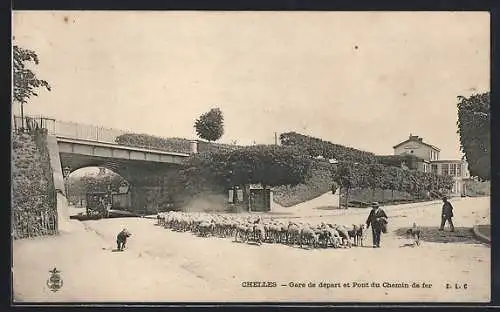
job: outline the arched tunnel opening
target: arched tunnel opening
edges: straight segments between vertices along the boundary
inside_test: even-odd
[[[130,211],[131,206],[130,193],[130,182],[124,177],[118,173],[108,168],[102,167],[90,166],[77,169],[68,175],[66,183],[66,189],[70,212],[70,216],[81,215],[100,217],[108,217],[116,215],[115,211]]]
[[[121,167],[97,166],[93,165],[72,169],[68,166],[62,169],[70,173],[66,173],[66,193],[69,204],[70,218],[89,219],[151,215],[170,210],[178,210],[181,204],[178,200],[178,187],[176,187],[175,178],[179,168],[174,166],[156,165],[150,163],[146,166],[129,165]]]

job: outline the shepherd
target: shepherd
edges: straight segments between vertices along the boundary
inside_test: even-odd
[[[371,224],[372,228],[373,248],[380,248],[380,241],[381,233],[387,233],[387,228],[388,218],[384,210],[381,209],[378,202],[373,202],[371,205],[372,209],[368,217],[366,223],[368,229]]]
[[[126,230],[128,229],[124,228],[121,232],[118,233],[117,238],[117,250],[119,251],[123,251],[125,247],[127,239],[127,238],[131,236],[131,233]]]

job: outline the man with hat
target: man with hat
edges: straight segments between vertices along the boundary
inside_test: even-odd
[[[386,227],[387,221],[387,216],[384,210],[381,209],[378,202],[373,202],[371,205],[372,209],[368,217],[366,223],[368,229],[371,224],[372,228],[373,248],[380,248],[380,238],[382,230]]]
[[[446,196],[442,197],[443,202],[441,220],[441,224],[439,230],[440,231],[444,231],[444,228],[446,221],[450,224],[451,232],[454,232],[454,225],[452,221],[453,213],[453,207],[449,201],[448,201]]]

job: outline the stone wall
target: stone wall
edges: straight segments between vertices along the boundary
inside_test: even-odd
[[[406,203],[423,201],[432,199],[426,197],[426,194],[422,194],[419,199],[412,197],[409,193],[377,188],[373,189],[363,188],[353,188],[348,190],[345,188],[340,188],[340,203],[341,207],[346,207],[346,203],[348,207],[368,207],[370,203],[375,201],[385,205],[392,204]]]
[[[12,230],[14,239],[38,236],[43,235],[52,235],[58,233],[57,220],[57,206],[56,193],[54,185],[50,163],[50,158],[47,146],[47,134],[45,129],[41,129],[32,134],[22,133],[12,133],[12,153],[11,157],[12,171],[11,175],[12,179]]]

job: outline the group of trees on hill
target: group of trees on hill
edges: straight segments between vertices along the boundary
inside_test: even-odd
[[[366,163],[341,160],[335,165],[314,158],[304,153],[304,149],[296,146],[255,145],[232,150],[213,152],[203,152],[192,156],[185,162],[182,171],[183,181],[186,188],[192,191],[213,189],[214,185],[220,191],[224,191],[228,188],[235,186],[244,186],[250,184],[260,184],[265,187],[269,186],[294,185],[303,183],[311,174],[311,167],[317,162],[325,162],[330,168],[332,179],[340,186],[348,189],[359,188],[379,188],[404,192],[417,196],[423,192],[430,192],[435,195],[444,193],[452,188],[453,180],[451,176],[441,176],[431,173],[425,173],[377,163]],[[350,160],[355,157],[345,157]]]

